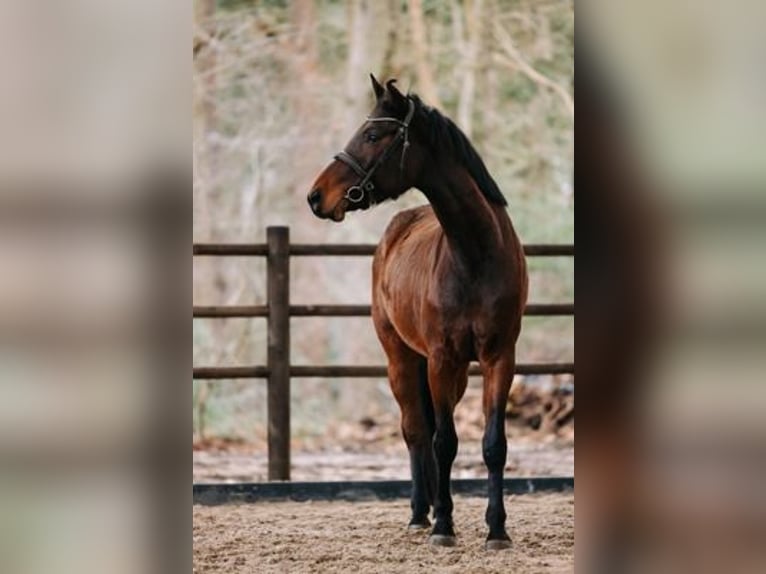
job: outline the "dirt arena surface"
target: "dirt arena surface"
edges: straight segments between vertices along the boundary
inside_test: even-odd
[[[427,532],[409,532],[405,528],[409,515],[408,500],[355,502],[268,502],[244,505],[193,506],[193,572],[197,574],[218,573],[388,573],[441,571],[445,572],[530,573],[568,573],[574,570],[574,493],[507,496],[508,529],[515,545],[508,551],[488,552],[484,550],[486,498],[455,497],[455,521],[459,544],[453,548],[433,547],[427,544]]]

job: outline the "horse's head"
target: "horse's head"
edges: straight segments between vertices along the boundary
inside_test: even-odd
[[[376,106],[345,147],[318,176],[308,196],[309,205],[316,216],[338,222],[343,220],[347,211],[366,209],[387,199],[394,199],[412,187],[423,162],[422,152],[418,146],[411,144],[411,123],[414,116],[416,104],[414,100],[402,94],[390,79],[383,87],[371,74],[372,85],[376,99]]]

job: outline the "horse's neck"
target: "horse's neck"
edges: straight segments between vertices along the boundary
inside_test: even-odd
[[[464,168],[455,166],[433,178],[421,188],[431,204],[444,232],[451,250],[469,267],[473,268],[491,260],[493,254],[497,253],[503,242],[503,218],[508,219],[503,209],[499,209],[488,201],[481,192],[477,184]]]

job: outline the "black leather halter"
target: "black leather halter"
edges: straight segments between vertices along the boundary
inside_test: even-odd
[[[400,126],[395,137],[388,146],[374,162],[370,168],[366,169],[352,156],[344,150],[334,156],[335,159],[346,164],[361,178],[360,182],[348,188],[344,196],[346,200],[353,204],[361,203],[367,195],[370,207],[377,203],[374,195],[375,187],[372,178],[377,169],[386,161],[396,148],[400,141],[403,142],[402,152],[399,169],[403,170],[405,157],[409,144],[408,133],[409,125],[415,112],[415,105],[412,99],[408,98],[409,109],[404,121],[391,117],[367,118],[367,122],[381,122],[388,121],[398,123]]]

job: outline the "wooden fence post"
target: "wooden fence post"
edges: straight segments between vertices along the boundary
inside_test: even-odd
[[[290,264],[289,241],[289,229],[285,227],[267,227],[268,254],[267,259],[268,338],[268,365],[269,373],[267,394],[268,442],[268,480],[290,480],[290,327],[289,292],[290,288],[289,275]]]

